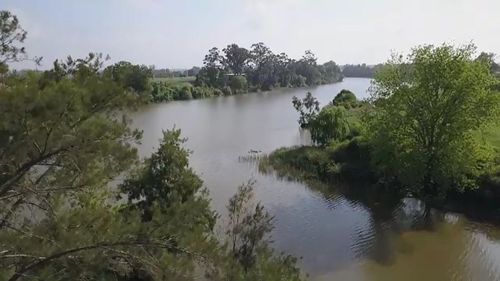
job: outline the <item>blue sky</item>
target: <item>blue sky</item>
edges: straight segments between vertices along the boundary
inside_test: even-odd
[[[8,9],[18,15],[24,28],[29,32],[26,46],[30,56],[44,56],[44,68],[49,67],[54,59],[68,56],[81,57],[92,51],[111,55],[112,61],[124,60],[158,67],[185,68],[200,64],[208,49],[214,46],[221,48],[232,42],[247,47],[256,42],[263,42],[276,52],[284,52],[297,59],[307,49],[313,50],[321,62],[333,60],[339,63],[376,63],[385,61],[393,51],[406,52],[412,47],[421,44],[439,44],[444,42],[461,44],[473,41],[482,50],[500,53],[500,0],[287,0],[64,0],[1,0],[0,9]]]

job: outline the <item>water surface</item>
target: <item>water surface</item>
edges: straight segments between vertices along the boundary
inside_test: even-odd
[[[352,194],[341,194],[336,186],[311,187],[299,182],[292,182],[280,179],[273,175],[260,174],[254,162],[242,160],[251,149],[268,153],[280,147],[307,144],[309,138],[299,131],[297,123],[298,114],[294,111],[291,102],[293,96],[303,98],[309,90],[324,106],[342,89],[350,89],[360,98],[367,98],[370,80],[362,78],[347,78],[343,82],[306,89],[282,89],[266,92],[190,101],[183,101],[147,106],[133,116],[134,126],[145,130],[139,154],[146,156],[153,152],[165,129],[181,128],[183,136],[188,138],[186,146],[193,151],[190,163],[209,188],[214,208],[223,215],[227,201],[236,191],[237,186],[249,180],[255,180],[256,196],[275,217],[274,246],[278,249],[301,258],[300,267],[310,275],[310,280],[500,280],[500,230],[495,227],[469,221],[459,214],[443,213],[428,208],[420,201],[408,198],[401,200],[385,200],[379,196],[368,198]]]

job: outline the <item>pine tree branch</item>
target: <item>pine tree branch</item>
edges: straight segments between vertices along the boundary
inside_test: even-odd
[[[147,242],[133,241],[121,241],[117,242],[102,242],[91,245],[79,247],[67,250],[57,253],[51,255],[35,261],[17,270],[7,281],[15,281],[17,280],[28,272],[37,268],[44,266],[52,261],[71,254],[79,252],[92,250],[101,248],[118,247],[122,246],[129,247],[133,247],[154,246],[167,249],[181,252],[190,255],[195,255],[191,252],[180,248],[175,246],[170,243]]]

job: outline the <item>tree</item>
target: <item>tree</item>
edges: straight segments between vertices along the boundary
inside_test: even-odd
[[[0,64],[5,65],[10,62],[18,61],[25,58],[26,54],[25,48],[18,45],[23,43],[26,38],[27,33],[20,25],[18,18],[14,15],[7,11],[0,11]]]
[[[251,253],[254,261],[243,271],[243,263],[228,251],[217,239],[212,230],[216,216],[210,208],[210,202],[199,178],[189,167],[187,150],[183,148],[179,130],[165,132],[157,152],[140,164],[135,147],[141,136],[140,132],[129,127],[129,120],[124,113],[132,109],[138,102],[137,95],[125,89],[120,81],[102,71],[101,55],[90,54],[89,58],[54,62],[54,68],[41,74],[33,72],[20,76],[8,74],[0,87],[0,280],[23,280],[196,280],[195,272],[215,273],[210,280],[299,280],[299,272],[292,257],[275,255],[260,237],[254,235],[261,225],[267,225],[262,207],[254,220],[245,220],[245,231],[257,247]],[[123,178],[127,179],[117,189],[113,181]]]
[[[239,75],[243,74],[244,71],[250,58],[250,54],[248,50],[244,48],[240,47],[236,44],[232,44],[227,46],[227,47],[223,49],[224,56],[222,61],[227,71],[233,73],[231,74]]]
[[[193,66],[192,68],[187,71],[187,75],[190,76],[195,76],[199,74],[197,73],[199,73],[201,69],[199,67]]]
[[[343,89],[336,95],[332,101],[332,105],[337,106],[342,106],[347,109],[349,109],[355,107],[358,103],[358,101],[355,95],[351,91],[344,89]]]
[[[51,70],[49,76],[32,73],[22,77],[8,77],[5,87],[0,87],[1,120],[0,125],[0,170],[0,277],[4,280],[52,279],[79,280],[97,279],[120,280],[195,280],[194,269],[217,273],[212,280],[246,280],[277,278],[300,277],[293,258],[274,254],[255,233],[264,215],[260,206],[254,220],[245,220],[245,239],[257,245],[245,259],[238,259],[217,241],[212,230],[216,216],[210,208],[210,202],[199,178],[189,167],[187,150],[182,147],[183,141],[178,130],[165,133],[157,152],[137,167],[133,173],[128,173],[138,161],[133,143],[139,141],[140,133],[129,128],[128,118],[121,116],[138,98],[95,67],[99,56],[91,59],[74,60],[60,65],[58,70]],[[109,188],[111,182],[123,174],[126,179],[118,190]],[[125,200],[113,200],[118,195]],[[238,279],[225,277],[238,275]]]
[[[298,122],[301,128],[308,128],[311,122],[320,110],[319,103],[316,98],[312,96],[312,95],[309,91],[306,95],[306,97],[301,100],[294,96],[292,100],[293,107],[297,110],[300,115]]]
[[[489,70],[490,66],[482,61],[472,59],[475,49],[474,44],[456,48],[447,44],[440,46],[423,46],[414,49],[406,59],[401,56],[395,56],[376,76],[374,93],[376,112],[372,125],[375,167],[379,168],[383,174],[392,175],[406,186],[411,187],[414,192],[420,192],[428,196],[442,195],[451,187],[462,189],[476,187],[475,180],[491,161],[488,145],[477,137],[477,132],[484,128],[492,121],[496,119],[498,108],[498,96],[492,93],[491,86],[495,80]]]
[[[345,140],[350,134],[351,128],[348,118],[347,110],[343,107],[330,106],[326,106],[320,111],[318,115],[313,118],[309,125],[309,129],[311,133],[311,138],[313,142],[321,146],[325,146],[334,140],[339,141]]]
[[[114,237],[110,237],[109,232],[100,232],[99,226],[113,215],[113,210],[104,204],[102,197],[106,192],[103,187],[133,164],[136,158],[136,149],[130,145],[139,139],[140,132],[128,128],[128,118],[121,118],[121,113],[136,102],[135,97],[109,78],[102,76],[95,66],[100,64],[96,55],[92,59],[70,60],[66,63],[56,63],[59,69],[50,71],[50,76],[31,73],[23,77],[9,76],[0,90],[1,119],[0,124],[0,175],[0,248],[1,256],[0,275],[7,280],[16,280],[27,274],[44,275],[56,271],[58,267],[72,268],[76,261],[72,257],[81,257],[80,262],[92,260],[96,249],[112,248],[121,249],[140,244],[125,238],[118,231]],[[77,269],[64,272],[71,276]],[[116,219],[115,223],[121,225],[122,220]],[[88,268],[82,265],[81,270]]]
[[[270,49],[261,42],[252,45],[250,53],[251,57],[251,66],[253,67],[248,76],[250,77],[254,85],[257,85],[258,88],[265,90],[270,90],[277,84],[279,79],[278,74],[280,70],[278,67],[278,57],[272,53]]]
[[[364,63],[363,64],[353,65],[344,65],[342,69],[342,72],[344,76],[349,77],[358,77],[369,78],[373,78],[375,74],[379,68],[383,66],[381,65],[369,66]]]
[[[490,70],[492,73],[496,73],[500,71],[500,65],[495,62],[495,56],[497,56],[493,53],[491,53],[481,52],[477,58],[475,59],[478,61],[480,61],[490,66]]]
[[[8,11],[2,10],[0,12],[0,74],[6,73],[8,70],[8,63],[20,61],[29,59],[26,53],[25,47],[22,46],[27,36],[27,32],[21,26],[17,17]],[[39,64],[42,58],[35,58],[31,59],[37,64]]]
[[[285,53],[281,53],[276,56],[277,77],[278,76],[279,85],[283,87],[287,87],[291,86],[292,79],[293,75],[291,67],[292,64],[293,66],[293,60],[288,57]]]
[[[253,188],[251,183],[240,186],[238,192],[229,201],[227,207],[229,214],[229,220],[228,229],[226,233],[230,244],[231,252],[246,271],[256,264],[256,252],[259,248],[267,245],[266,236],[273,229],[272,220],[272,216],[264,210],[263,206],[259,204],[252,206]]]
[[[205,65],[197,75],[196,85],[201,86],[205,85],[218,88],[227,93],[232,76],[245,76],[247,80],[249,88],[257,90],[270,90],[276,86],[289,87],[301,87],[341,81],[343,77],[339,67],[332,60],[322,65],[318,65],[316,56],[310,51],[306,51],[303,57],[298,61],[290,59],[285,53],[275,54],[264,43],[261,42],[251,45],[250,51],[235,44],[231,44],[223,49],[223,54],[222,56],[217,48],[212,48],[206,57],[204,63]]]
[[[231,76],[230,81],[230,87],[233,93],[237,94],[239,93],[243,93],[247,92],[248,86],[247,79],[243,76]]]
[[[207,85],[211,87],[219,88],[225,85],[223,80],[225,73],[222,64],[223,59],[218,49],[214,47],[214,48],[210,49],[208,54],[205,57],[203,63],[205,64],[198,74],[196,80],[196,84],[199,86]]]
[[[155,204],[163,209],[167,209],[176,203],[183,203],[193,199],[202,188],[202,181],[189,166],[189,151],[182,147],[183,143],[187,140],[180,137],[181,130],[175,130],[163,132],[163,138],[157,151],[150,157],[144,160],[143,166],[131,177],[123,182],[120,186],[121,191],[125,194],[130,205],[134,206],[140,210],[145,220],[151,220],[152,215]],[[215,218],[210,210],[208,209],[198,215],[206,219],[214,221]],[[206,202],[206,207],[208,208],[208,202]]]
[[[226,241],[225,246],[229,259],[224,262],[221,271],[215,271],[209,274],[209,279],[216,280],[271,280],[296,281],[301,280],[300,275],[300,271],[296,266],[297,259],[291,256],[282,254],[276,254],[270,247],[270,233],[273,228],[272,222],[273,218],[264,208],[260,203],[255,204],[253,200],[254,195],[253,190],[253,181],[240,186],[237,193],[230,198],[227,208],[229,215],[229,219],[226,229]]]
[[[342,81],[343,77],[342,73],[339,66],[334,62],[332,60],[321,65],[322,77],[323,83],[332,83]]]
[[[317,66],[317,59],[315,55],[309,50],[307,50],[301,59],[297,62],[296,71],[297,74],[303,76],[306,80],[306,84],[310,86],[319,84],[321,77],[321,73]]]
[[[109,75],[114,81],[119,83],[123,85],[126,89],[130,89],[140,94],[144,93],[148,93],[152,90],[150,82],[151,78],[153,77],[152,70],[148,67],[144,65],[134,65],[129,62],[122,61],[108,67],[104,71],[105,75]]]

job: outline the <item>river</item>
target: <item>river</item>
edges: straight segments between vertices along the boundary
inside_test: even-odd
[[[182,101],[151,105],[143,108],[132,116],[134,126],[145,131],[139,151],[141,156],[148,156],[157,146],[163,131],[174,127],[182,129],[182,135],[188,139],[186,146],[193,151],[190,162],[195,171],[200,175],[210,192],[214,208],[224,217],[225,205],[239,185],[250,180],[255,180],[255,195],[274,216],[275,229],[272,234],[275,249],[301,258],[298,265],[309,275],[309,280],[374,280],[437,280],[500,280],[500,228],[472,221],[459,214],[441,212],[426,208],[422,202],[409,198],[388,203],[340,193],[335,186],[311,187],[302,183],[281,179],[272,174],[260,174],[254,161],[244,160],[251,149],[268,153],[280,147],[307,144],[308,138],[299,131],[297,121],[298,115],[293,108],[291,102],[293,96],[303,98],[309,90],[324,106],[342,89],[350,89],[360,98],[367,98],[370,80],[362,78],[347,78],[343,82],[306,89],[282,89],[266,92],[189,101]]]

